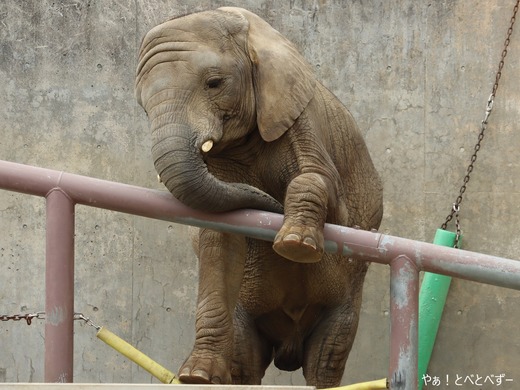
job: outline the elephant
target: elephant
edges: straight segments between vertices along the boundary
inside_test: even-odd
[[[358,326],[363,285],[368,263],[324,251],[324,223],[354,226],[367,230],[379,228],[383,213],[383,187],[362,135],[351,114],[335,96],[316,79],[313,69],[292,43],[256,14],[242,8],[224,7],[173,18],[151,29],[144,37],[140,47],[135,84],[135,96],[150,121],[154,165],[162,182],[174,197],[190,208],[215,213],[247,208],[283,214],[283,223],[273,243],[200,227],[193,241],[199,264],[199,277],[194,348],[179,370],[179,379],[185,383],[260,384],[267,368],[273,362],[281,370],[293,371],[301,368],[307,384],[319,388],[339,386]]]

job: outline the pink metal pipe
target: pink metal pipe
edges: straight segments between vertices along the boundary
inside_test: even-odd
[[[390,299],[391,325],[391,340],[388,378],[391,390],[417,390],[418,335],[418,303],[419,281],[419,271],[413,261],[405,256],[401,255],[392,260],[390,264],[391,272]]]
[[[184,224],[207,227],[232,232],[238,232],[259,239],[272,240],[281,226],[283,219],[282,215],[253,210],[240,210],[228,213],[214,214],[203,213],[186,207],[167,192],[154,190],[46,169],[33,167],[4,161],[0,161],[0,188],[44,197],[51,188],[60,187],[75,203]],[[520,290],[520,262],[513,260],[401,238],[380,233],[327,224],[325,228],[326,250],[361,260],[387,264],[400,255],[405,255],[414,262],[419,270],[443,274],[469,280]]]
[[[46,251],[45,286],[46,296],[45,311],[46,315],[45,334],[45,382],[72,382],[73,376],[73,327],[74,305],[74,203],[67,194],[57,187],[50,190],[46,197]]]

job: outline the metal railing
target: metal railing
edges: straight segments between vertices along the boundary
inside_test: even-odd
[[[241,210],[223,214],[208,214],[193,210],[183,205],[167,192],[149,189],[0,160],[0,189],[18,192],[46,198],[46,290],[45,359],[45,382],[72,381],[73,363],[74,275],[74,207],[79,204],[178,223],[211,228],[229,232],[237,232],[255,238],[272,241],[282,224],[283,215],[253,210]],[[520,262],[463,250],[445,247],[368,231],[327,224],[325,228],[326,251],[338,253],[353,259],[390,265],[390,293],[391,337],[388,376],[391,389],[417,389],[418,312],[419,272],[426,271],[493,285],[520,290]]]

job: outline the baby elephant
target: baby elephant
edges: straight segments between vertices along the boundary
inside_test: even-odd
[[[227,7],[168,20],[148,32],[141,45],[136,81],[136,98],[147,113],[151,124],[153,158],[162,182],[175,197],[192,208],[212,212],[249,208],[284,213],[284,223],[273,244],[237,235],[200,228],[195,244],[200,266],[195,342],[192,352],[180,369],[179,377],[185,383],[259,384],[271,360],[281,370],[295,370],[302,367],[307,383],[320,388],[338,386],[356,333],[367,264],[324,252],[323,226],[325,222],[368,229],[378,228],[382,217],[382,185],[361,135],[351,115],[335,96],[314,78],[312,69],[291,43],[258,16],[244,9]]]

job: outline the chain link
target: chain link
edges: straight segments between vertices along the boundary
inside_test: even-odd
[[[0,321],[17,321],[26,320],[27,325],[31,325],[33,319],[36,318],[41,320],[45,320],[45,312],[41,311],[41,312],[32,313],[28,314],[1,315],[0,316]],[[86,317],[81,313],[74,313],[73,320],[83,320],[88,325],[93,327],[98,330],[102,328],[99,326],[94,324],[90,318]]]
[[[44,319],[44,312],[36,312],[38,313],[24,314],[4,315],[0,315],[0,321],[18,321],[25,320],[27,324],[27,325],[31,325],[33,319],[35,318],[40,319]]]
[[[461,232],[459,216],[460,206],[463,200],[463,196],[467,188],[468,183],[476,161],[478,152],[479,152],[486,131],[489,118],[493,109],[494,100],[498,89],[509,46],[514,24],[516,20],[516,16],[520,5],[520,0],[517,0],[513,10],[513,15],[510,21],[510,25],[507,31],[506,38],[504,42],[504,47],[501,54],[501,57],[496,74],[493,88],[486,105],[486,109],[484,118],[481,122],[480,130],[477,142],[474,148],[467,171],[455,202],[452,207],[451,212],[449,213],[441,227],[445,231],[447,226],[454,216],[456,217],[456,225],[457,233],[455,247],[459,247],[459,240]]]

